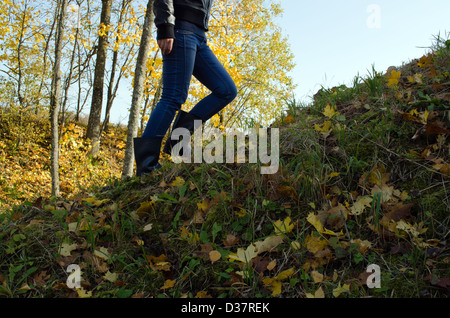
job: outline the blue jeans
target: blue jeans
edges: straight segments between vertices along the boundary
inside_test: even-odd
[[[171,53],[163,56],[163,91],[160,100],[151,114],[142,138],[164,137],[172,122],[176,113],[186,101],[191,79],[193,75],[212,92],[194,106],[190,113],[200,118],[205,122],[229,104],[237,96],[237,88],[229,74],[208,46],[205,32],[193,24],[183,21],[177,21],[175,28],[175,34],[176,38]]]

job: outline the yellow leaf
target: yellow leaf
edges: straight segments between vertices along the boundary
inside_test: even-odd
[[[87,292],[81,287],[82,288],[77,288],[76,290],[79,298],[87,298],[92,297],[92,291],[87,291]]]
[[[322,114],[331,119],[335,114],[336,116],[336,112],[335,110],[331,105],[327,105],[322,113]]]
[[[329,132],[331,128],[331,121],[326,121],[321,125],[315,124],[314,127],[315,130],[319,132]]]
[[[198,209],[204,212],[206,212],[208,210],[209,204],[207,199],[204,199],[201,203],[197,203],[197,205]]]
[[[160,288],[163,290],[169,289],[174,287],[176,281],[174,280],[166,280],[164,285]]]
[[[295,118],[291,115],[289,114],[284,120],[284,122],[288,124],[294,122],[295,120]]]
[[[291,222],[291,218],[289,217],[288,217],[283,221],[279,220],[274,223],[275,233],[277,235],[285,233],[284,234],[290,233],[293,230],[294,226]]]
[[[285,280],[289,278],[294,274],[295,270],[295,268],[293,267],[289,269],[281,272],[276,276],[276,279],[280,281]]]
[[[386,77],[388,81],[387,85],[390,87],[394,87],[394,86],[398,85],[401,74],[401,71],[392,70],[389,76],[388,74]]]
[[[247,215],[247,211],[245,209],[241,208],[239,210],[234,212],[236,216],[240,217],[241,218],[245,217]]]
[[[314,254],[324,249],[328,244],[328,242],[320,237],[317,237],[309,234],[305,240],[305,245],[308,251]]]
[[[339,297],[339,295],[345,292],[350,292],[350,288],[349,284],[344,284],[342,287],[339,283],[337,288],[333,289],[333,296],[335,297]]]
[[[259,254],[256,253],[256,249],[255,245],[251,244],[250,247],[249,245],[245,251],[243,248],[238,248],[237,252],[236,253],[232,253],[227,256],[231,261],[239,261],[244,263],[248,263],[249,262]]]
[[[332,172],[334,173],[330,173],[327,177],[327,178],[332,179],[330,178],[336,177],[340,175],[340,173],[336,172]]]
[[[342,236],[343,234],[343,232],[337,233],[328,229],[324,228],[323,224],[322,224],[317,215],[316,215],[312,212],[308,215],[307,220],[307,221],[315,227],[318,232],[322,234],[326,234],[334,236]]]
[[[61,245],[60,254],[60,255],[65,256],[70,256],[72,251],[76,249],[77,249],[77,244],[70,244],[64,243]]]
[[[314,295],[310,293],[306,293],[306,297],[309,298],[325,298],[325,295],[321,286],[318,290],[316,290]]]
[[[185,184],[185,180],[184,179],[180,177],[176,177],[176,178],[171,184],[172,186],[177,187],[181,186]]]
[[[98,200],[97,198],[93,197],[91,197],[83,199],[84,202],[87,202],[97,207],[101,206],[103,204],[108,202],[109,200],[110,199]]]
[[[105,279],[111,282],[115,282],[117,280],[118,276],[118,274],[116,273],[112,273],[108,270],[106,274],[102,277]]]
[[[199,237],[198,233],[194,232],[194,233],[189,232],[188,228],[182,227],[180,231],[180,237],[184,240],[190,243],[194,243],[198,242],[200,238]]]
[[[137,215],[143,217],[146,215],[147,215],[152,211],[152,207],[156,204],[155,203],[154,201],[147,201],[141,203],[139,208],[136,211]]]
[[[94,255],[102,259],[107,260],[110,258],[110,254],[107,249],[108,248],[102,247],[99,248],[101,249],[97,249],[94,251]]]
[[[407,78],[410,83],[415,83],[420,84],[424,83],[422,81],[422,76],[424,75],[420,74],[416,74],[412,76],[408,76]]]
[[[366,197],[360,198],[358,199],[350,209],[350,213],[353,215],[358,215],[362,214],[365,209],[365,208],[370,207],[373,200],[371,197],[367,196]]]
[[[199,291],[194,298],[211,298],[211,296],[207,294],[207,291]]]
[[[299,250],[301,248],[301,244],[297,241],[292,241],[290,244],[291,248],[294,250]]]
[[[319,283],[323,281],[324,275],[320,273],[319,272],[314,270],[314,271],[311,272],[311,277],[312,277],[314,282],[317,283]]]
[[[272,291],[272,296],[276,296],[280,294],[281,294],[281,290],[282,284],[280,281],[275,278],[265,277],[262,281],[267,288]]]

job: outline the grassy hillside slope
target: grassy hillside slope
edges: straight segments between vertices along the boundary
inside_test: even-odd
[[[449,181],[450,42],[438,42],[429,54],[381,74],[374,69],[365,78],[356,77],[352,87],[323,88],[307,107],[290,101],[288,113],[271,126],[280,129],[280,169],[274,175],[261,175],[259,164],[174,164],[167,160],[162,169],[149,176],[124,180],[111,178],[104,184],[64,199],[53,199],[43,196],[13,207],[0,216],[0,296],[13,297],[309,297],[449,297],[450,276],[448,240],[450,200],[448,195]],[[81,266],[81,288],[69,288],[66,283],[70,263]],[[372,263],[380,267],[380,285],[373,288],[367,269]]]

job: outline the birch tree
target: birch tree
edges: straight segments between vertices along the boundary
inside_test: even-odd
[[[102,113],[103,95],[104,83],[106,64],[108,44],[108,32],[110,24],[111,14],[112,0],[102,0],[102,8],[100,25],[98,33],[99,34],[99,38],[97,50],[97,55],[94,78],[91,107],[90,112],[86,135],[86,138],[90,139],[92,144],[91,154],[95,155],[99,152],[100,137],[101,111]]]
[[[59,137],[58,120],[61,95],[61,72],[60,68],[64,33],[64,23],[66,14],[67,0],[60,0],[61,4],[60,5],[55,45],[55,60],[53,69],[53,73],[51,89],[50,111],[51,129],[51,165],[52,187],[52,195],[56,196],[60,196],[59,179]]]
[[[151,42],[153,18],[153,12],[152,8],[153,4],[153,0],[149,0],[147,6],[141,39],[136,65],[135,73],[131,106],[128,124],[127,142],[125,152],[124,164],[123,166],[122,177],[131,177],[133,172],[134,156],[133,138],[137,136],[140,112],[140,107],[142,102],[147,64],[148,54]]]

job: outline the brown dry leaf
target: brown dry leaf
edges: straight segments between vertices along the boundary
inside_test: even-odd
[[[253,268],[259,273],[261,273],[267,270],[270,263],[270,261],[268,257],[261,258],[263,257],[259,256],[256,256],[252,261]]]
[[[400,202],[393,206],[388,213],[385,214],[382,219],[382,223],[384,221],[388,223],[392,220],[396,221],[396,222],[402,219],[406,219],[411,217],[411,210],[415,205],[414,203],[406,204]]]
[[[295,201],[298,199],[298,194],[296,190],[291,186],[283,185],[279,185],[277,189],[277,193],[282,196],[286,198],[289,198]]]
[[[33,276],[34,284],[39,286],[40,285],[45,285],[47,280],[49,279],[51,275],[49,275],[48,276],[47,271],[41,271],[39,274],[37,273]],[[1,282],[1,277],[0,279],[0,284]]]
[[[383,203],[387,202],[392,199],[394,188],[393,186],[389,186],[385,184],[383,184],[381,188],[377,185],[374,186],[371,191],[371,195],[373,196],[377,193],[381,193],[381,203]]]
[[[274,236],[267,237],[265,240],[256,242],[253,244],[256,246],[256,250],[257,254],[260,254],[264,252],[270,252],[277,247],[282,243],[283,243],[283,236],[279,235],[272,235]]]
[[[336,230],[338,230],[342,229],[347,219],[349,213],[347,209],[341,204],[339,203],[338,205],[328,210],[328,217],[326,223],[326,225]]]
[[[367,179],[371,184],[380,185],[386,184],[389,181],[390,177],[390,173],[386,173],[386,167],[383,165],[379,166],[376,166],[369,174],[367,178]]]
[[[269,263],[267,266],[267,270],[271,271],[272,270],[275,268],[277,261],[275,258],[274,260],[273,260],[270,262]]]
[[[212,263],[213,264],[219,260],[220,260],[222,256],[221,256],[220,252],[216,251],[218,250],[214,250],[210,252],[209,253],[209,258]]]
[[[447,176],[450,176],[450,165],[448,164],[435,164],[437,165],[433,165],[433,169],[434,169],[438,171]]]
[[[239,243],[240,239],[231,234],[228,234],[225,240],[223,240],[224,246],[225,248],[229,248]]]
[[[447,128],[443,122],[439,121],[435,121],[431,122],[428,122],[426,126],[426,132],[427,136],[434,135],[449,135],[450,133],[450,129]]]

